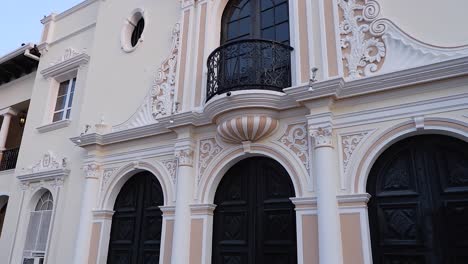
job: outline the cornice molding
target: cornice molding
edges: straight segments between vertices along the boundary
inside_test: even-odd
[[[460,58],[400,71],[372,76],[351,81],[346,81],[342,78],[336,78],[314,83],[310,86],[308,85],[284,89],[284,92],[299,102],[304,102],[325,97],[332,97],[336,99],[342,99],[352,97],[394,89],[420,84],[443,80],[456,77],[464,76],[468,75],[468,56]]]
[[[77,52],[72,49],[67,49],[64,56],[56,63],[51,66],[44,69],[40,72],[44,78],[53,78],[58,76],[69,71],[74,70],[84,64],[88,63],[90,59],[89,55],[83,52]]]
[[[71,120],[67,119],[65,120],[63,120],[40,126],[35,129],[40,133],[44,133],[55,130],[70,126]]]
[[[26,169],[22,169],[16,177],[23,183],[27,183],[43,181],[49,181],[54,180],[63,183],[63,178],[69,174],[70,172],[66,158],[59,158],[54,155],[51,151],[46,152],[40,160],[31,166]]]

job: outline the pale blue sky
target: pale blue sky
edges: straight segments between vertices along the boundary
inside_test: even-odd
[[[12,51],[21,46],[21,43],[26,43],[30,42],[38,44],[42,31],[42,25],[39,21],[46,15],[48,15],[53,12],[59,13],[83,1],[81,0],[0,0],[0,31],[1,35],[0,40],[0,57]]]

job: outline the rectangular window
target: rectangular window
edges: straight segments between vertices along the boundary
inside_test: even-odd
[[[75,88],[76,78],[74,78],[60,83],[59,86],[56,103],[53,116],[53,122],[69,119],[71,111],[72,104]]]

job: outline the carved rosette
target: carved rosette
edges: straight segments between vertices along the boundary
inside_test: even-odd
[[[315,148],[326,147],[333,147],[333,130],[331,126],[327,126],[319,127],[309,126],[309,135],[314,139],[315,147]]]
[[[380,12],[380,6],[375,0],[339,0],[338,4],[342,12],[342,16],[340,24],[341,44],[343,52],[343,58],[346,62],[346,66],[349,78],[355,79],[375,73],[379,70],[379,64],[386,55],[386,48],[381,36],[385,31],[385,27],[378,19]]]
[[[262,115],[251,115],[247,116],[241,116],[226,120],[218,125],[217,131],[222,140],[226,142],[226,143],[237,144],[248,141],[253,142],[258,141],[268,136],[273,133],[278,126],[278,120],[268,116]]]
[[[193,165],[193,150],[190,148],[186,148],[184,149],[180,149],[175,151],[175,156],[177,159],[179,167],[180,166],[187,166],[192,167]]]
[[[99,164],[95,163],[91,163],[84,166],[83,169],[86,178],[98,179],[100,175],[101,170],[101,166]]]

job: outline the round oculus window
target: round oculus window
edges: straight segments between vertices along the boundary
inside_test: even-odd
[[[140,9],[136,9],[130,17],[126,19],[124,27],[121,34],[121,45],[123,50],[127,52],[131,52],[137,47],[139,43],[143,41],[143,33],[145,25],[144,12]]]

